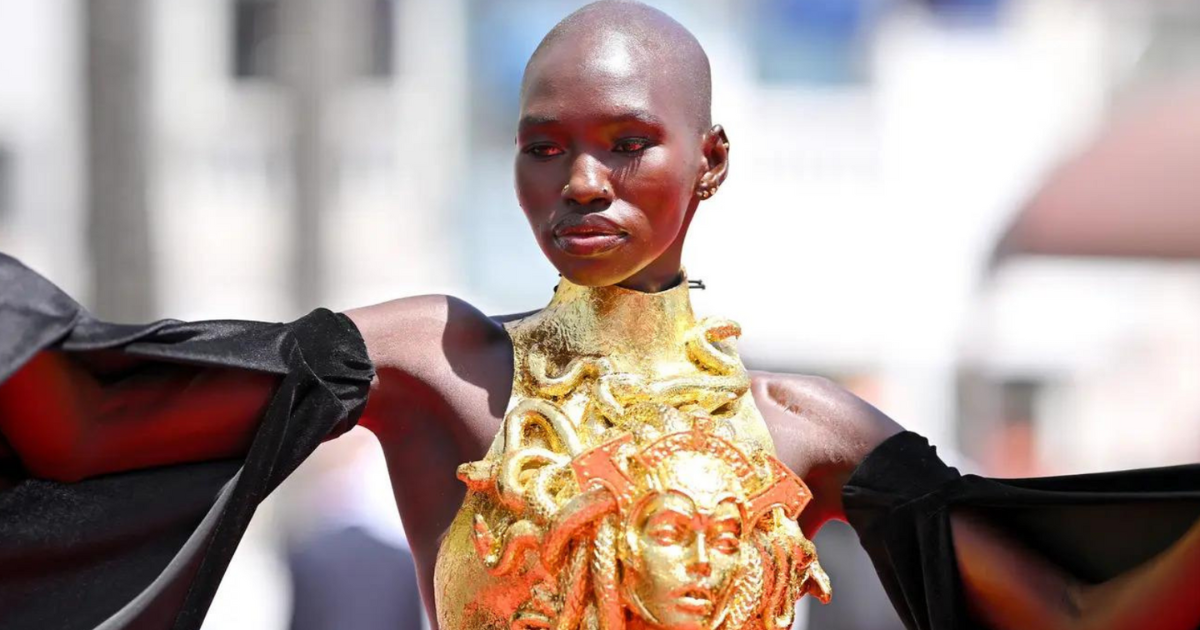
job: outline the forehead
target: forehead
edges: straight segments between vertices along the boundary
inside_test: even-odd
[[[583,120],[612,118],[634,111],[647,112],[669,124],[686,120],[685,99],[690,96],[670,70],[669,61],[630,35],[618,32],[604,32],[584,36],[561,39],[538,53],[526,70],[521,97],[521,114],[523,119]]]
[[[730,518],[740,519],[741,513],[734,497],[725,496],[714,505],[700,506],[690,497],[678,492],[670,491],[658,494],[646,505],[645,518],[649,521],[657,516],[679,515],[689,517],[701,512],[714,519],[722,520]]]
[[[686,506],[689,511],[713,514],[721,504],[732,499],[737,501],[743,494],[740,482],[728,464],[718,458],[705,453],[682,451],[672,455],[656,466],[653,473],[657,487],[664,491],[656,505],[673,508]]]

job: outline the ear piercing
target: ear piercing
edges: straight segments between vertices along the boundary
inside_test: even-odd
[[[704,182],[699,185],[697,192],[697,195],[700,199],[705,200],[709,199],[714,194],[715,194],[719,186],[710,184],[708,182]]]

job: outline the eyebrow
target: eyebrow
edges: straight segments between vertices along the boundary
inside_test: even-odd
[[[646,526],[653,527],[665,521],[670,521],[680,519],[687,521],[691,521],[695,516],[673,508],[665,508],[653,515],[646,521]]]
[[[650,517],[651,521],[661,516],[665,516],[673,514],[689,519],[695,516],[694,512],[688,509],[689,506],[685,506],[673,505],[665,502],[658,507],[655,514]]]
[[[741,529],[742,523],[741,519],[735,516],[731,515],[730,516],[714,519],[713,526],[719,528],[734,528]]]
[[[629,122],[638,122],[653,126],[664,126],[662,119],[646,110],[637,109],[626,111],[611,117],[607,120],[614,123]],[[555,124],[561,122],[559,118],[548,115],[531,114],[522,117],[519,122],[518,128],[522,130],[532,127]]]

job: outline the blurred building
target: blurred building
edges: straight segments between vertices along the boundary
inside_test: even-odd
[[[1185,1],[1053,0],[663,0],[655,3],[696,32],[714,64],[714,115],[732,139],[732,176],[694,222],[685,261],[709,289],[693,293],[698,312],[727,315],[743,324],[742,354],[753,368],[825,374],[843,381],[906,425],[962,452],[969,467],[994,474],[1041,474],[1195,461],[1200,453],[1200,265],[1196,261],[1017,254],[993,261],[996,242],[1062,163],[1086,147],[1113,116],[1143,95],[1200,73],[1200,4]],[[518,83],[526,60],[544,33],[582,0],[172,0],[0,0],[0,249],[20,257],[109,318],[292,318],[320,304],[339,309],[424,292],[454,293],[492,313],[530,310],[547,301],[556,276],[534,244],[511,190]],[[284,544],[297,505],[325,489],[299,473],[255,522],[206,627],[286,627],[289,607]],[[895,626],[865,610],[836,612],[815,615],[817,627],[880,629]]]

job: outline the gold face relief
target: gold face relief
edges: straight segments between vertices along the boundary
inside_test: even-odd
[[[795,601],[806,592],[828,600],[828,581],[795,520],[810,497],[807,487],[774,457],[773,445],[749,393],[749,380],[733,345],[738,326],[723,319],[694,319],[685,286],[649,295],[612,287],[579,287],[563,280],[546,310],[508,326],[514,345],[517,373],[503,429],[483,460],[461,466],[458,474],[470,490],[439,551],[435,580],[439,625],[446,630],[504,630],[557,629],[770,630],[790,628]]]
[[[702,510],[682,491],[653,493],[634,515],[627,529],[635,541],[630,549],[624,575],[627,595],[653,624],[681,630],[712,630],[721,620],[741,567],[743,515],[734,498],[729,498],[710,510]]]

